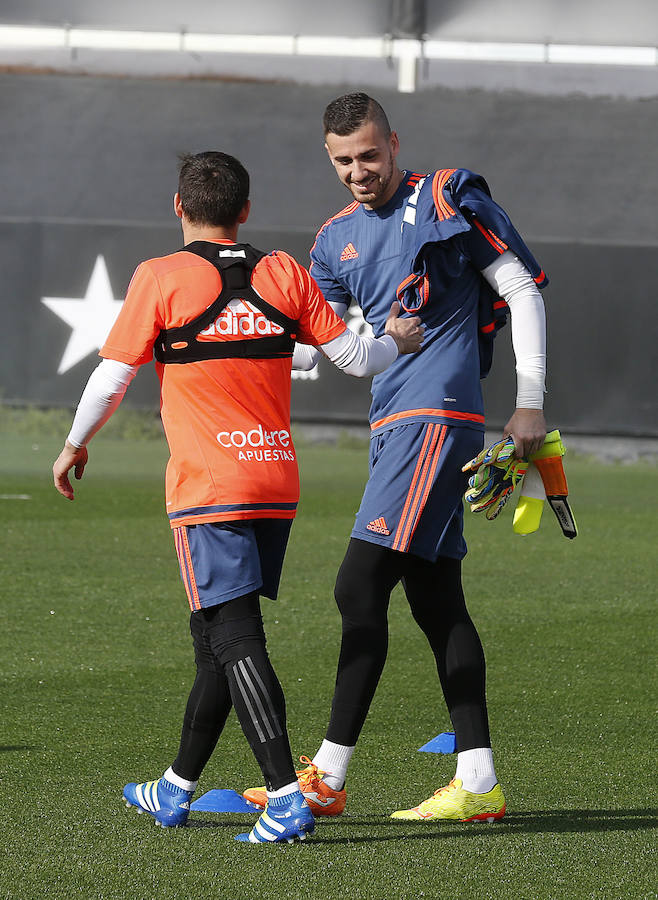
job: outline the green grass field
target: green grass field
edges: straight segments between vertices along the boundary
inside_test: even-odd
[[[508,797],[508,816],[498,825],[395,823],[386,817],[392,809],[415,804],[453,776],[455,758],[416,752],[427,740],[450,726],[428,651],[399,591],[392,600],[389,661],[350,770],[348,809],[339,820],[319,820],[314,839],[302,845],[253,847],[232,840],[255,820],[254,815],[193,813],[188,828],[164,831],[120,802],[124,782],[158,777],[176,754],[182,710],[193,675],[187,608],[163,504],[162,475],[166,452],[162,441],[96,438],[90,449],[91,461],[73,504],[58,496],[51,485],[50,467],[62,440],[1,434],[3,550],[0,656],[2,678],[0,900],[149,898],[330,900],[366,898],[656,898],[655,562],[655,508],[658,468],[649,464],[604,465],[568,456],[567,470],[580,536],[567,542],[547,509],[540,532],[525,539],[513,535],[509,508],[494,524],[468,515],[465,584],[471,612],[481,632],[488,663],[488,692],[498,774]],[[277,604],[264,600],[270,651],[287,695],[291,739],[295,754],[313,754],[324,733],[335,673],[340,627],[331,592],[366,474],[365,448],[300,446],[303,495]],[[245,788],[262,780],[233,714],[199,786],[199,793],[215,787]]]

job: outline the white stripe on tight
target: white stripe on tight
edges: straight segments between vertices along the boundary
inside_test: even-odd
[[[233,672],[247,709],[250,715],[258,736],[261,743],[265,743],[266,739],[264,734],[256,717],[252,706],[247,696],[245,687],[242,684],[240,679],[237,665],[233,667]]]
[[[262,691],[263,695],[268,706],[272,722],[277,735],[281,736],[283,732],[280,724],[270,696],[259,674],[251,657],[247,656],[245,661],[251,670]]]
[[[255,702],[261,717],[262,722],[271,740],[275,737],[275,732],[265,710],[260,697],[256,689],[252,680],[247,672],[244,660],[239,660],[238,665],[243,678]],[[264,692],[267,698],[267,694],[261,681]],[[271,707],[271,700],[269,704]]]

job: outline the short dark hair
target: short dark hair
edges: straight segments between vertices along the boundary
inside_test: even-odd
[[[332,133],[342,136],[349,135],[368,122],[374,122],[386,137],[390,137],[391,131],[388,119],[381,105],[375,100],[363,92],[353,92],[342,96],[329,103],[324,112],[323,120],[324,134]]]
[[[250,183],[249,174],[241,163],[234,157],[220,151],[209,151],[196,154],[184,154],[180,155],[179,193],[183,212],[193,224],[230,227],[234,225],[248,200]]]

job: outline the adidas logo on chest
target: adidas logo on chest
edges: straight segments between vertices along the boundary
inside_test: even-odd
[[[349,242],[344,248],[340,256],[340,261],[345,261],[359,258],[359,254],[352,242]]]

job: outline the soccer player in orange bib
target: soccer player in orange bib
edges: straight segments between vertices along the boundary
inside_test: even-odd
[[[117,408],[138,368],[155,357],[161,388],[161,413],[170,452],[166,475],[166,503],[191,614],[191,625],[197,672],[185,711],[178,755],[160,779],[124,786],[125,803],[148,813],[164,828],[185,824],[198,779],[217,742],[232,706],[262,771],[267,786],[267,807],[250,833],[236,836],[241,841],[277,843],[303,839],[314,830],[314,818],[298,786],[287,736],[284,694],[267,655],[259,595],[276,598],[286,546],[299,495],[297,460],[290,429],[290,387],[292,351],[296,340],[317,347],[346,373],[362,377],[383,371],[399,354],[418,351],[424,333],[417,316],[398,317],[399,305],[394,302],[384,337],[359,339],[329,307],[309,273],[284,251],[266,254],[237,240],[239,226],[249,217],[249,175],[236,158],[216,151],[183,157],[174,209],[181,222],[185,247],[175,253],[141,263],[133,276],[122,309],[100,353],[103,360],[90,377],[79,404],[69,436],[53,468],[56,489],[68,499],[75,497],[68,472],[81,479],[88,459],[87,443]]]

